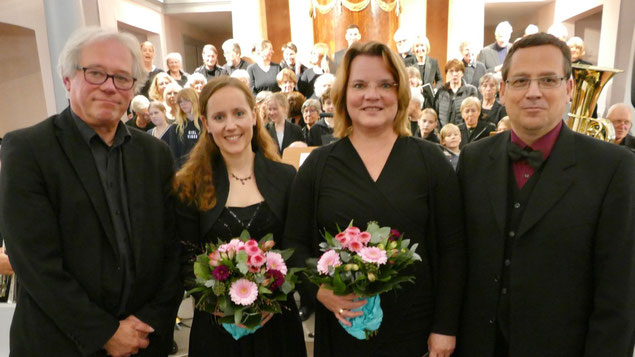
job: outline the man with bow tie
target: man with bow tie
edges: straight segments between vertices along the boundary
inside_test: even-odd
[[[635,156],[619,147],[570,131],[561,120],[572,91],[570,51],[565,43],[548,34],[540,33],[518,40],[509,51],[502,68],[501,102],[506,106],[513,130],[471,144],[462,151],[458,169],[464,200],[468,249],[468,277],[460,332],[457,338],[457,355],[487,357],[555,356],[560,357],[599,356],[631,357],[633,353],[632,338],[634,324],[635,242]]]

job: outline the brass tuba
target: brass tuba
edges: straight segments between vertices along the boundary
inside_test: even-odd
[[[567,125],[572,130],[604,141],[611,142],[615,141],[615,131],[613,126],[609,120],[602,118],[591,118],[601,91],[607,82],[617,73],[623,72],[622,70],[612,69],[580,64],[573,64],[572,67],[574,84],[572,100]]]

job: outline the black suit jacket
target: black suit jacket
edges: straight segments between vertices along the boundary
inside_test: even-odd
[[[635,137],[629,134],[627,134],[625,138],[623,140],[621,144],[622,145],[628,148],[632,151],[635,152]]]
[[[298,141],[305,141],[304,136],[300,127],[292,123],[287,120],[285,120],[284,132],[283,137],[282,146],[278,141],[276,130],[273,122],[268,123],[266,127],[268,131],[274,142],[278,148],[281,155],[285,148],[289,146],[292,143]]]
[[[519,357],[531,356],[558,357],[603,356],[632,357],[633,309],[635,221],[632,216],[635,211],[635,156],[620,148],[574,132],[563,126],[555,145],[534,187],[515,235],[510,270],[509,296],[510,356]],[[461,153],[458,171],[464,202],[468,248],[468,278],[460,332],[457,338],[459,356],[489,357],[494,355],[497,303],[501,292],[500,279],[506,233],[505,229],[508,201],[508,175],[513,175],[507,154],[510,131],[467,145]]]
[[[479,119],[475,128],[470,135],[466,124],[463,122],[458,125],[461,134],[461,138],[460,149],[462,149],[466,145],[475,141],[488,137],[491,132],[496,130],[496,126],[488,121],[482,120]]]
[[[183,290],[179,275],[178,247],[174,233],[174,210],[170,195],[173,161],[167,145],[145,133],[131,128],[131,139],[122,148],[130,221],[130,247],[135,270],[134,282],[124,315],[117,316],[122,288],[123,276],[105,195],[90,149],[83,139],[68,109],[32,127],[6,134],[2,147],[2,170],[0,176],[0,225],[14,269],[20,278],[21,287],[11,329],[11,354],[17,356],[52,356],[106,355],[102,347],[118,328],[118,321],[132,314],[156,329],[145,355],[167,355],[168,351],[160,348],[170,344],[174,321]]]

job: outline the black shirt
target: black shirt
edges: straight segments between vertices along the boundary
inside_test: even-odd
[[[123,314],[126,308],[126,303],[130,295],[134,280],[134,270],[132,254],[130,244],[130,218],[128,210],[128,203],[126,179],[123,164],[123,156],[122,147],[130,141],[131,135],[127,127],[121,121],[118,124],[112,146],[108,146],[99,135],[72,111],[74,121],[82,137],[91,150],[107,202],[116,242],[121,266],[124,273],[124,285],[120,299],[119,314]]]

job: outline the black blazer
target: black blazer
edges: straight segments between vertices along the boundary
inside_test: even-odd
[[[628,148],[632,151],[635,152],[635,137],[629,134],[627,134],[625,138],[623,140],[621,144],[622,145]]]
[[[464,122],[458,125],[461,134],[461,138],[460,149],[462,149],[466,145],[475,141],[488,137],[491,132],[496,130],[496,126],[488,121],[482,120],[479,119],[475,128],[471,135],[470,135],[466,125]]]
[[[534,187],[518,229],[515,233],[511,264],[509,294],[510,356],[525,357],[535,356],[560,357],[601,356],[632,357],[633,350],[632,341],[634,320],[633,297],[635,282],[635,221],[632,216],[635,209],[635,156],[621,148],[573,132],[564,125]],[[497,301],[501,292],[500,279],[506,233],[505,229],[508,203],[508,175],[513,175],[507,154],[510,135],[508,131],[469,145],[461,151],[458,172],[466,215],[466,227],[468,247],[468,277],[460,331],[457,340],[458,356],[493,356],[496,334]]]
[[[186,281],[193,278],[192,256],[199,253],[193,250],[205,243],[207,234],[219,217],[225,207],[229,191],[229,180],[227,170],[221,157],[217,157],[214,161],[214,176],[213,180],[216,191],[216,205],[208,211],[201,212],[193,206],[181,203],[177,204],[177,232],[180,241],[188,243],[183,251],[182,268],[183,277]],[[295,176],[295,169],[290,165],[272,161],[266,158],[261,152],[257,150],[254,163],[254,172],[257,186],[267,205],[281,222],[285,222],[287,205],[292,182]],[[282,237],[274,237],[277,246],[282,247]]]
[[[285,124],[282,145],[278,142],[275,126],[273,122],[268,123],[266,127],[281,155],[285,148],[289,146],[292,143],[298,141],[305,141],[304,136],[300,127],[292,123],[285,119]]]
[[[90,149],[81,136],[68,109],[34,126],[6,134],[2,147],[2,170],[0,176],[0,225],[14,269],[20,278],[21,287],[11,329],[11,354],[17,356],[66,356],[105,355],[102,347],[118,328],[119,320],[132,314],[155,329],[148,349],[141,351],[146,355],[159,356],[168,354],[176,313],[184,291],[179,276],[179,255],[174,233],[174,213],[170,190],[173,173],[173,160],[166,144],[141,131],[130,129],[132,137],[122,148],[130,221],[130,247],[135,270],[134,283],[125,312],[118,316],[123,277],[106,199]],[[168,350],[159,349],[167,344]]]

